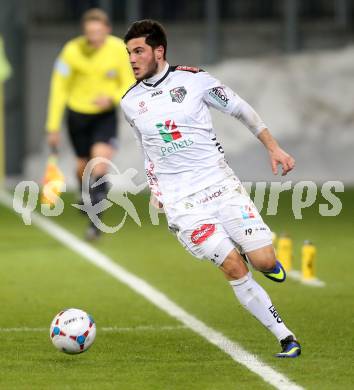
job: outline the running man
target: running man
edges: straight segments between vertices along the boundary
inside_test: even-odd
[[[67,106],[67,123],[70,139],[77,158],[76,173],[80,189],[82,193],[82,176],[89,159],[97,157],[112,159],[116,147],[117,133],[117,119],[116,108],[123,95],[135,81],[123,41],[111,35],[111,25],[107,14],[99,9],[89,9],[82,17],[81,25],[84,34],[67,42],[56,60],[52,76],[48,109],[46,128],[48,136],[47,140],[50,148],[57,149],[60,141],[60,128],[65,107]],[[91,197],[93,205],[105,198],[108,190],[107,183],[103,183],[99,186],[90,186]],[[106,174],[108,167],[104,164],[100,164],[94,167],[92,184]],[[94,240],[99,236],[100,230],[91,222],[85,235],[87,239]]]
[[[280,163],[284,176],[295,167],[295,160],[280,147],[254,109],[229,88],[201,69],[185,66],[170,66],[166,60],[167,38],[163,28],[157,21],[143,20],[132,24],[124,37],[136,81],[122,99],[121,106],[127,120],[133,128],[144,153],[146,170],[153,203],[163,206],[170,230],[174,232],[182,245],[197,258],[210,260],[224,273],[240,303],[267,328],[280,342],[282,350],[276,357],[294,358],[300,355],[302,349],[293,332],[287,328],[267,293],[252,277],[247,262],[273,281],[284,282],[286,275],[281,263],[276,259],[270,230],[263,220],[238,179],[225,160],[223,150],[214,133],[209,108],[213,107],[238,119],[262,142],[268,151],[273,172],[277,174],[277,168]]]

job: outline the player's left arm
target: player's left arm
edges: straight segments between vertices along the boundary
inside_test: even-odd
[[[276,175],[278,170],[278,165],[281,165],[282,169],[282,176],[284,176],[295,167],[295,159],[282,149],[274,138],[261,118],[258,114],[248,103],[234,93],[237,97],[238,102],[237,102],[230,114],[236,117],[261,141],[268,151],[273,173]]]
[[[278,144],[269,131],[266,125],[256,111],[243,99],[230,88],[221,84],[218,80],[206,73],[200,76],[203,80],[204,85],[208,87],[204,89],[204,100],[208,105],[213,107],[220,111],[230,114],[242,122],[264,145],[268,151],[273,173],[277,175],[277,168],[280,163],[282,169],[282,175],[285,175],[294,168],[295,164],[294,158],[284,151]]]
[[[256,111],[244,100],[234,93],[233,92],[234,106],[230,114],[238,119],[261,141],[268,151],[271,165],[273,173],[276,175],[278,170],[278,165],[281,165],[282,169],[282,176],[284,176],[295,167],[295,159],[287,153],[280,147],[278,143],[271,134],[266,125]]]
[[[282,169],[282,176],[284,176],[289,172],[295,167],[295,159],[281,148],[277,142],[273,137],[267,128],[264,128],[257,136],[264,145],[268,151],[270,159],[272,170],[275,175],[277,174],[278,170],[278,165],[281,165]]]

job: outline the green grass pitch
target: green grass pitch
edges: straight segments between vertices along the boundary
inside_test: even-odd
[[[205,340],[180,324],[104,272],[98,269],[35,227],[24,225],[21,219],[12,211],[0,206],[0,259],[1,269],[0,292],[0,389],[57,389],[184,390],[267,389],[272,387]],[[303,211],[303,220],[294,220],[291,210],[290,197],[285,193],[281,195],[278,216],[264,218],[276,233],[287,231],[295,241],[295,268],[299,268],[301,242],[309,238],[317,245],[317,276],[327,284],[325,288],[311,288],[290,280],[281,285],[273,283],[256,272],[255,277],[265,287],[284,320],[295,332],[303,346],[303,354],[299,359],[277,360],[272,355],[280,350],[276,340],[236,302],[232,292],[222,275],[213,265],[195,260],[183,249],[168,231],[163,216],[159,226],[154,226],[148,221],[148,196],[130,197],[136,205],[142,220],[142,228],[128,218],[124,227],[114,235],[107,235],[94,246],[125,268],[144,279],[208,325],[221,332],[303,387],[310,389],[350,389],[354,382],[354,282],[354,223],[354,190],[347,190],[339,195],[343,203],[343,210],[338,217],[320,217],[317,204]],[[94,316],[98,330],[95,343],[88,352],[77,356],[69,356],[55,350],[49,339],[49,325],[55,314],[66,307],[83,308]],[[69,194],[64,197],[66,204],[64,215],[51,219],[81,237],[87,220],[68,204],[75,199]],[[109,211],[105,220],[112,224],[120,221],[121,215],[118,207]]]

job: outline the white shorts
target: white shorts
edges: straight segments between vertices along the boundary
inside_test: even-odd
[[[230,177],[207,188],[183,199],[172,205],[165,205],[165,210],[170,230],[175,234],[182,245],[197,258],[210,260],[218,266],[222,264],[226,257],[235,247],[243,254],[272,244],[271,230],[263,221],[258,211],[240,181],[235,177]]]

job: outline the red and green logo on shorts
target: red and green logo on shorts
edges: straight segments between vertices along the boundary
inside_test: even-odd
[[[165,143],[168,143],[178,139],[182,137],[182,135],[177,128],[176,123],[172,120],[166,120],[165,123],[157,123],[156,126],[159,130],[159,132],[161,136]]]

